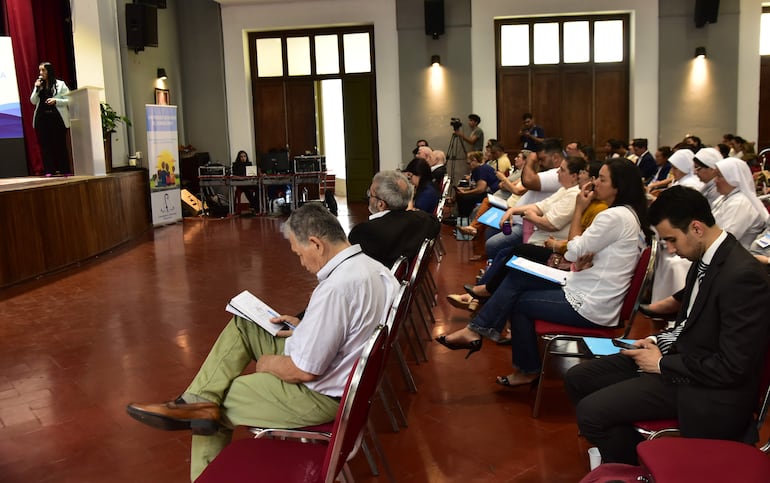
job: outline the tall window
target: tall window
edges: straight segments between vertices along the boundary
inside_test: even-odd
[[[625,18],[593,16],[589,17],[574,17],[498,20],[499,66],[518,66],[587,63],[603,63],[624,62],[626,55],[627,38]]]
[[[341,74],[372,73],[372,44],[370,27],[342,29],[323,29],[315,33],[301,32],[284,32],[254,33],[250,34],[253,55],[256,59],[256,78],[265,78],[312,76],[338,76]]]

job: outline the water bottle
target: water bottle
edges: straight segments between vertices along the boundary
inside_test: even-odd
[[[291,203],[292,195],[292,193],[291,186],[287,186],[285,197],[286,203]]]
[[[307,202],[308,200],[308,191],[307,187],[304,187],[302,191],[301,201],[303,202]]]
[[[506,220],[503,224],[502,227],[502,231],[506,236],[511,235],[512,231],[511,222]]]

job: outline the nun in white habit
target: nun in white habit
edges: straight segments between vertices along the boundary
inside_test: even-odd
[[[715,200],[712,209],[713,214],[717,223],[720,227],[733,235],[747,250],[758,235],[764,231],[765,223],[768,217],[768,211],[756,195],[756,189],[749,167],[743,160],[736,158],[726,158],[717,162],[716,187],[721,196]]]
[[[670,172],[674,179],[671,186],[679,185],[693,188],[699,191],[703,188],[704,184],[694,173],[694,163],[693,159],[696,155],[689,149],[679,149],[670,156],[669,161],[672,167]]]

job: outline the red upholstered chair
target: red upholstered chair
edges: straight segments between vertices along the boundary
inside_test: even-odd
[[[331,483],[342,471],[349,456],[354,449],[367,422],[371,403],[383,373],[388,341],[388,327],[380,326],[370,338],[350,376],[327,444],[307,444],[295,439],[267,439],[263,438],[238,440],[227,446],[209,465],[196,481],[200,483],[275,482],[320,482]],[[292,438],[303,437],[298,430],[266,430],[278,437],[286,435]],[[305,438],[318,439],[318,433],[306,433]],[[352,481],[348,470],[344,480]]]
[[[656,440],[642,442],[636,447],[641,466],[646,469],[651,478],[656,483],[709,482],[764,483],[770,481],[770,457],[752,446],[740,442],[708,439],[684,438],[663,438]]]
[[[542,396],[543,382],[550,356],[585,357],[591,357],[592,355],[579,352],[554,349],[556,342],[580,341],[584,337],[598,337],[613,338],[625,326],[622,337],[626,337],[630,331],[640,303],[644,290],[651,282],[655,264],[657,247],[657,241],[653,240],[652,244],[643,251],[638,262],[632,278],[631,283],[622,305],[618,321],[615,326],[596,328],[581,328],[560,324],[554,321],[535,320],[535,328],[537,335],[546,341],[539,383],[531,417],[538,418]]]

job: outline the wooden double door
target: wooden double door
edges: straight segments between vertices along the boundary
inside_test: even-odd
[[[263,153],[273,150],[287,149],[291,157],[318,151],[324,155],[321,139],[324,125],[321,113],[320,84],[319,80],[282,78],[278,79],[259,79],[253,86],[254,133],[257,152]],[[346,180],[347,197],[352,200],[364,199],[372,177],[379,170],[374,75],[348,76],[342,78]]]
[[[497,78],[498,136],[506,149],[512,151],[521,148],[519,136],[522,126],[522,115],[528,112],[533,114],[536,124],[544,128],[545,136],[561,138],[564,144],[575,141],[593,146],[596,150],[598,159],[604,158],[603,147],[609,138],[628,140],[629,132],[629,103],[628,70],[626,64],[592,64],[570,65],[563,64],[555,66],[499,67]]]

